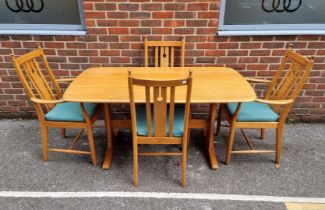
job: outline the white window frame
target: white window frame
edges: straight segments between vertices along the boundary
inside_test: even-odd
[[[80,19],[81,24],[76,25],[68,24],[0,24],[0,34],[3,35],[75,35],[77,36],[82,35],[86,35],[86,29],[84,13],[83,8],[82,0],[78,0],[79,11]]]
[[[226,0],[221,0],[220,12],[219,21],[218,32],[217,32],[219,36],[232,36],[255,35],[325,35],[325,24],[269,24],[265,25],[261,24],[249,25],[225,25],[224,22],[226,4]]]

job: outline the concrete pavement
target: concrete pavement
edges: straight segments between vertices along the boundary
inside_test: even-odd
[[[191,131],[191,142],[189,150],[187,173],[188,186],[184,189],[180,185],[180,172],[179,159],[174,157],[141,157],[139,164],[139,187],[135,188],[132,184],[133,169],[132,164],[132,153],[131,132],[127,130],[119,132],[116,151],[114,155],[112,167],[106,171],[102,170],[100,166],[102,162],[106,143],[103,128],[95,128],[96,151],[99,165],[95,167],[90,164],[90,157],[53,153],[49,153],[49,162],[42,162],[41,155],[40,131],[36,120],[0,120],[0,155],[1,159],[0,170],[0,192],[14,191],[21,192],[121,192],[122,197],[109,196],[99,197],[94,196],[73,198],[64,196],[59,198],[45,197],[26,198],[28,197],[0,196],[0,209],[7,209],[173,209],[286,209],[283,202],[259,200],[253,201],[254,196],[280,197],[325,199],[325,124],[290,124],[286,126],[284,137],[281,169],[275,169],[274,154],[232,156],[232,163],[227,166],[222,163],[225,157],[225,150],[228,128],[222,128],[220,137],[215,137],[216,151],[219,161],[219,169],[215,171],[211,170],[208,165],[206,152],[202,145],[202,133],[197,130]],[[150,192],[161,193],[200,194],[218,196],[214,199],[166,198],[140,197]],[[267,142],[260,141],[257,137],[259,132],[253,130],[247,132],[254,142],[257,148],[275,148],[275,131],[267,131]],[[68,140],[61,140],[58,129],[52,129],[49,135],[49,141],[51,145],[68,145]],[[239,130],[236,134],[235,147],[246,147]],[[85,134],[77,147],[87,148]],[[122,192],[138,192],[141,196],[126,196]],[[233,195],[236,199],[229,198],[219,199],[219,195]],[[69,130],[68,135],[75,135],[77,131]],[[241,200],[239,196],[248,196],[246,201]]]

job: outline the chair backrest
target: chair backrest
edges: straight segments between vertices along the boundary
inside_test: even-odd
[[[290,45],[284,55],[281,61],[279,68],[274,77],[267,90],[265,95],[265,99],[281,100],[286,99],[293,99],[295,100],[303,86],[308,77],[313,65],[313,59],[308,59],[299,54],[292,51]],[[271,106],[275,111],[279,111],[279,106]]]
[[[134,86],[140,86],[144,87],[145,94],[146,110],[146,117],[147,125],[148,137],[152,137],[152,124],[154,124],[154,137],[172,137],[173,131],[174,116],[175,106],[175,97],[176,87],[183,86],[187,86],[186,93],[184,120],[184,132],[187,132],[188,123],[190,106],[190,102],[192,86],[192,73],[190,72],[188,77],[183,79],[171,80],[166,80],[162,81],[152,80],[138,79],[131,77],[131,72],[129,72],[129,87],[130,103],[132,123],[132,128],[135,133],[137,132],[136,119],[136,110],[134,96]],[[168,109],[169,110],[168,135],[167,132],[166,125]],[[152,110],[153,112],[153,119],[152,116]]]
[[[146,37],[145,40],[145,44],[144,42],[145,50],[145,67],[148,67],[149,63],[149,48],[154,48],[154,59],[155,67],[174,67],[175,63],[175,48],[181,48],[181,67],[184,67],[185,59],[185,40],[183,37],[181,41],[148,41]]]
[[[50,68],[45,56],[42,48],[38,47],[38,49],[26,54],[19,57],[15,59],[15,55],[12,55],[12,62],[15,68],[17,74],[25,90],[29,97],[34,98],[38,98],[48,100],[53,100],[62,98],[62,92]],[[45,104],[44,106],[46,109],[48,111],[56,105],[52,104]],[[41,68],[45,68],[45,71],[42,71]],[[54,86],[54,90],[52,89],[52,85]]]

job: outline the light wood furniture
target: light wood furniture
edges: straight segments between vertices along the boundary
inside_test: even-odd
[[[148,80],[132,77],[130,70],[128,82],[129,84],[129,91],[132,127],[133,147],[134,173],[134,185],[138,187],[138,156],[182,156],[182,186],[186,187],[186,173],[187,151],[188,128],[190,101],[192,86],[192,73],[190,72],[188,78],[173,80],[174,79],[160,81],[154,80]],[[138,152],[138,145],[144,145],[142,144],[165,145],[182,145],[182,152]],[[185,107],[175,108],[175,94],[181,86],[186,86],[186,95],[184,95],[185,103]],[[143,87],[143,92],[145,92],[145,107],[138,104],[136,105],[134,99],[134,87]],[[142,124],[138,125],[138,120]],[[142,123],[145,124],[144,129]]]
[[[185,38],[183,37],[181,41],[148,41],[146,37],[145,40],[144,44],[145,56],[145,67],[148,67],[149,63],[149,48],[154,48],[154,59],[155,67],[174,67],[175,63],[175,48],[180,48],[181,52],[180,58],[181,60],[180,66],[184,68],[185,58]]]
[[[285,121],[293,103],[298,95],[308,77],[313,65],[313,61],[305,58],[302,56],[292,51],[290,46],[286,51],[279,67],[272,81],[260,79],[248,78],[248,81],[253,82],[264,82],[269,83],[264,99],[257,99],[256,102],[250,103],[239,103],[236,109],[231,110],[231,106],[229,104],[220,106],[217,130],[217,134],[219,133],[221,122],[221,114],[225,113],[226,118],[230,125],[230,130],[229,134],[228,145],[225,163],[229,165],[231,154],[246,154],[269,153],[276,153],[276,168],[280,167],[281,148],[283,131]],[[276,150],[255,150],[248,136],[244,133],[243,129],[261,129],[261,138],[265,139],[265,128],[272,128],[276,129]],[[240,128],[243,135],[250,148],[249,150],[232,150],[235,132],[236,128]],[[260,116],[256,116],[260,111],[262,111]],[[255,118],[250,117],[255,114]],[[254,106],[256,109],[250,108]]]
[[[210,104],[210,116],[208,120],[190,119],[189,124],[189,128],[194,128],[207,129],[208,132],[206,144],[210,162],[211,169],[217,169],[218,165],[215,153],[214,141],[214,126],[216,114],[216,103],[239,102],[247,102],[256,100],[256,95],[253,89],[247,81],[236,71],[230,68],[218,67],[162,67],[158,68],[150,67],[99,67],[97,68],[90,68],[83,72],[73,81],[65,92],[63,97],[65,101],[78,102],[89,102],[104,103],[104,112],[107,136],[108,140],[106,153],[103,165],[103,169],[108,169],[111,164],[113,149],[114,147],[113,128],[131,128],[131,124],[130,120],[112,120],[110,110],[110,104],[117,103],[129,103],[128,86],[128,75],[127,70],[132,70],[132,76],[152,80],[181,79],[187,77],[190,68],[193,73],[193,81],[191,99],[191,103],[200,104]],[[184,97],[186,89],[181,86],[175,95],[175,103],[185,103]],[[142,90],[135,89],[135,96],[134,101],[137,103],[145,103],[145,96]]]
[[[71,81],[71,78],[56,80],[49,66],[43,51],[40,47],[38,49],[17,58],[12,54],[12,62],[15,68],[17,74],[26,92],[30,98],[36,110],[40,125],[43,150],[43,160],[48,161],[48,152],[59,152],[73,154],[85,154],[91,156],[92,164],[96,166],[96,158],[92,128],[93,125],[96,120],[99,110],[96,111],[96,105],[79,103],[67,103],[62,99],[63,94],[58,82],[62,82]],[[48,128],[61,128],[62,137],[65,137],[65,128],[80,128],[81,130],[72,142],[72,143],[68,149],[56,148],[48,148]],[[90,151],[82,151],[73,149],[84,129],[87,130]],[[57,118],[64,118],[66,121],[59,121],[54,119]],[[44,70],[40,69],[44,66]],[[64,113],[59,113],[63,111]]]

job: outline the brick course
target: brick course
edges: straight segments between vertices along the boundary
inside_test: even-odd
[[[76,76],[86,68],[94,66],[143,66],[143,44],[144,36],[148,36],[148,40],[180,40],[183,35],[186,39],[186,66],[227,66],[235,69],[245,76],[257,76],[267,78],[271,78],[277,68],[287,43],[293,43],[296,51],[306,56],[316,55],[315,65],[311,74],[291,112],[289,117],[301,121],[325,121],[325,36],[256,36],[220,37],[216,36],[219,13],[219,0],[100,0],[84,0],[84,6],[87,30],[87,36],[83,37],[75,36],[54,36],[0,35],[0,118],[7,117],[28,117],[36,116],[30,103],[23,90],[10,62],[10,54],[21,55],[34,49],[39,42],[44,49],[51,66],[56,76]],[[208,106],[202,105],[194,107],[194,112],[206,112]],[[262,94],[265,86],[256,84],[255,88],[258,94]],[[114,110],[118,112],[123,112],[129,110],[123,106],[117,106]]]

